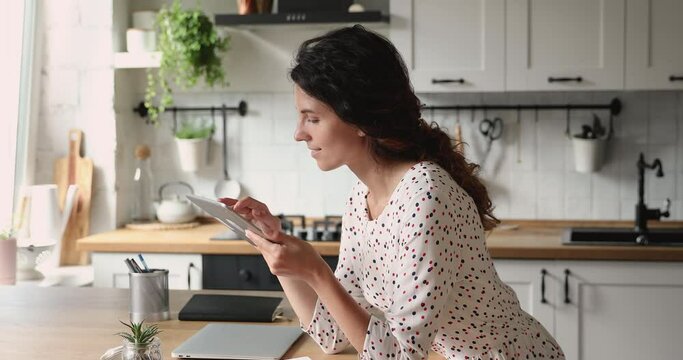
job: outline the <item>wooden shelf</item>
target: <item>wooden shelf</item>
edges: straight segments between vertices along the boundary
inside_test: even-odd
[[[135,53],[124,52],[114,53],[114,59],[113,63],[115,69],[124,69],[147,68],[158,68],[160,64],[161,52],[133,52]]]
[[[293,27],[316,29],[331,29],[346,25],[350,25],[359,23],[371,28],[379,28],[388,26],[390,21],[389,16],[377,11],[366,11],[364,12],[350,12],[346,13],[326,12],[296,13],[252,14],[247,15],[227,14],[219,14],[215,15],[215,24],[218,26],[224,26],[245,29],[273,29],[278,30],[284,27]]]

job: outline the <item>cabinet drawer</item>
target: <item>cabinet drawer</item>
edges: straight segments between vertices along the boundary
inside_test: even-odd
[[[272,275],[264,259],[259,255],[202,255],[203,281],[203,288],[208,289],[251,290],[282,290],[282,289],[275,275]],[[324,259],[332,269],[336,268],[338,256],[325,256]]]

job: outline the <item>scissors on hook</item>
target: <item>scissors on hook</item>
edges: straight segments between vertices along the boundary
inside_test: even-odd
[[[492,146],[493,141],[500,139],[502,135],[503,131],[503,122],[500,117],[496,117],[492,120],[486,119],[486,118],[481,121],[479,125],[479,129],[481,133],[488,141],[484,159],[483,163],[487,159]]]
[[[479,129],[483,136],[487,138],[489,142],[489,147],[492,142],[499,139],[502,135],[503,127],[503,123],[501,118],[497,117],[492,120],[486,119],[482,120],[479,125]]]

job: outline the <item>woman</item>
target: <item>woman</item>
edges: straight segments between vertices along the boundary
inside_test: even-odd
[[[521,308],[514,292],[499,279],[485,245],[484,231],[491,229],[498,223],[486,189],[476,175],[478,166],[467,162],[461,153],[456,152],[450,138],[434,122],[430,125],[420,118],[420,102],[412,90],[404,63],[394,46],[386,39],[359,26],[337,30],[302,43],[290,75],[295,84],[295,102],[300,115],[294,140],[305,142],[320,169],[327,171],[346,165],[359,179],[348,198],[344,215],[339,262],[334,274],[309,243],[281,233],[279,220],[273,216],[265,205],[251,198],[221,200],[262,228],[266,239],[250,232],[246,235],[253,241],[280,282],[305,331],[328,353],[340,352],[351,343],[362,359],[425,359],[431,350],[448,359],[564,359],[562,351],[545,329]]]

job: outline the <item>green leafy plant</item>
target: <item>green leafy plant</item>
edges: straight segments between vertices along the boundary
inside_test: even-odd
[[[6,240],[12,238],[14,234],[12,229],[5,229],[1,231],[0,232],[0,240]]]
[[[187,122],[182,122],[180,128],[175,132],[175,137],[179,139],[194,139],[207,138],[212,135],[215,129],[213,124],[208,124],[203,121],[185,121]]]
[[[152,342],[155,336],[161,332],[161,330],[159,330],[157,325],[151,325],[145,326],[143,325],[144,321],[137,323],[136,322],[126,323],[119,320],[121,323],[129,329],[129,332],[120,332],[116,334],[127,340],[129,342],[136,345],[144,345],[148,344]]]
[[[169,106],[173,104],[171,82],[185,89],[195,86],[200,78],[203,78],[206,84],[212,87],[216,85],[226,85],[224,70],[222,66],[220,54],[227,52],[230,38],[219,36],[209,18],[199,9],[186,10],[182,9],[179,0],[175,0],[169,7],[163,6],[157,16],[158,42],[158,49],[161,53],[160,66],[157,71],[147,70],[147,86],[145,96],[145,106],[148,111],[149,120],[154,124],[158,124],[158,116]],[[158,99],[158,106],[154,105],[154,99]]]

